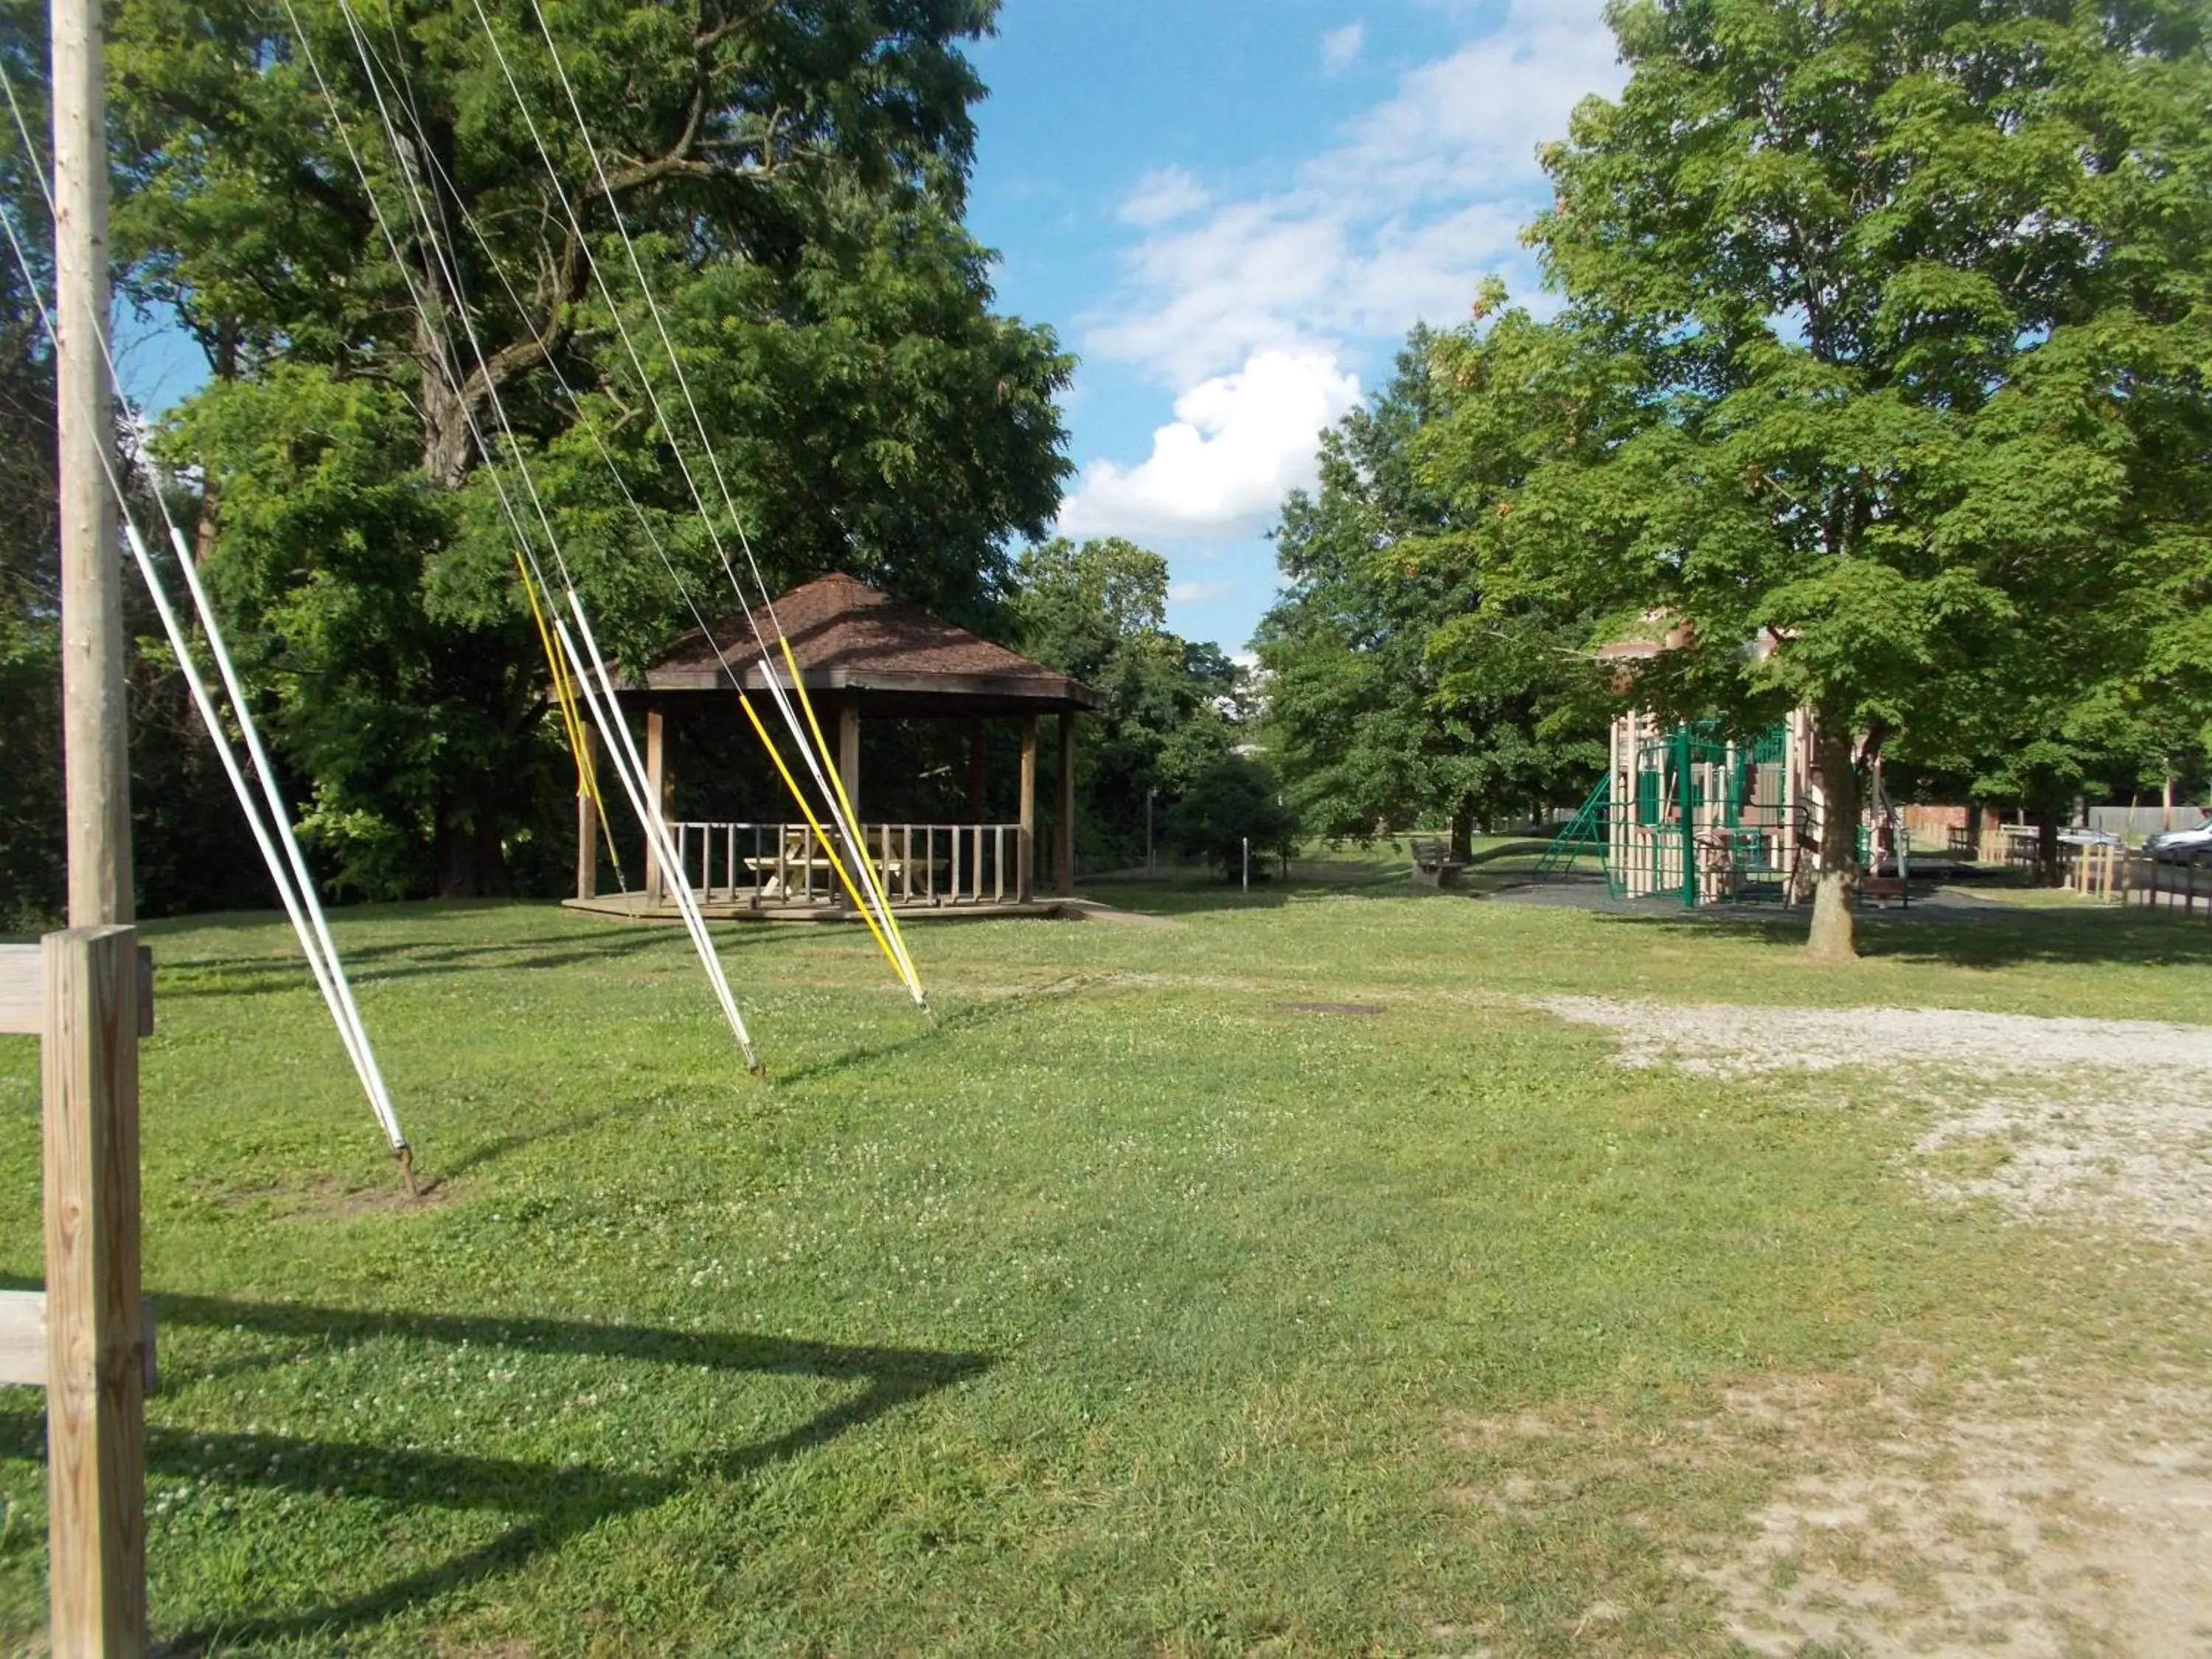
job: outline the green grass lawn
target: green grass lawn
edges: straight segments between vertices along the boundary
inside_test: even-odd
[[[1172,925],[991,923],[913,932],[941,1022],[927,1030],[857,932],[729,927],[719,937],[774,1084],[746,1078],[680,931],[626,928],[534,906],[418,906],[347,913],[337,928],[433,1194],[406,1202],[282,925],[257,915],[155,926],[160,1028],[144,1054],[145,1279],[161,1307],[162,1392],[149,1406],[149,1586],[158,1633],[189,1651],[320,1654],[1681,1653],[1729,1651],[1709,1595],[1671,1562],[1678,1541],[1736,1525],[1776,1478],[1757,1462],[1628,1456],[1748,1376],[1830,1376],[1907,1358],[1940,1384],[2035,1353],[2133,1362],[2201,1341],[2197,1261],[2177,1251],[2085,1252],[2064,1233],[1931,1202],[1899,1173],[1913,1125],[1894,1115],[1808,1109],[1786,1088],[1608,1066],[1609,1041],[1516,1000],[1559,993],[1740,1002],[1896,1004],[2200,1021],[2212,1006],[2212,926],[2075,906],[1870,923],[1871,960],[1843,972],[1801,962],[1784,921],[1715,926],[1407,894],[1402,862],[1378,851],[1243,897],[1190,882],[1100,886]],[[0,1389],[0,1651],[37,1650],[44,1606],[43,1427],[36,1394]],[[0,1047],[1,1283],[37,1283],[35,1050]],[[1464,1502],[1519,1460],[1563,1485],[1539,1512]],[[1613,1425],[1598,1439],[1503,1445],[1482,1426],[1526,1413]],[[1297,1012],[1290,1002],[1363,1003],[1376,1014]]]

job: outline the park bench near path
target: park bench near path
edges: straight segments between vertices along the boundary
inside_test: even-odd
[[[1415,886],[1446,888],[1457,886],[1460,877],[1467,866],[1464,861],[1452,860],[1445,842],[1432,839],[1413,838],[1410,843],[1413,866],[1411,878]]]

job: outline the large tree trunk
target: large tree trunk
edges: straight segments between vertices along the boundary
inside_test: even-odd
[[[191,556],[196,568],[205,569],[216,550],[219,536],[222,490],[222,477],[211,470],[204,471],[200,503]],[[208,347],[212,376],[220,383],[234,382],[239,374],[239,325],[235,319],[219,319]]]
[[[1449,860],[1464,864],[1471,860],[1474,820],[1471,813],[1463,809],[1452,812],[1449,821]]]
[[[1842,963],[1856,960],[1856,909],[1861,876],[1856,840],[1860,817],[1861,783],[1850,725],[1832,711],[1823,709],[1815,714],[1814,738],[1816,765],[1823,793],[1817,882],[1808,952],[1817,960]]]
[[[479,807],[474,812],[441,808],[435,833],[436,896],[444,899],[513,896],[513,880],[507,865],[496,814]]]
[[[468,407],[446,373],[438,343],[426,325],[417,325],[423,343],[417,358],[423,372],[416,394],[423,434],[422,467],[429,480],[441,489],[458,489],[465,483],[476,459]]]

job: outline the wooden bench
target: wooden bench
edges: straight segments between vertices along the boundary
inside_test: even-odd
[[[1412,880],[1414,885],[1442,888],[1456,886],[1466,865],[1449,857],[1449,849],[1445,842],[1431,839],[1414,838],[1410,843],[1413,864]]]
[[[1868,875],[1862,878],[1860,884],[1861,898],[1887,904],[1893,902],[1903,904],[1907,897],[1906,883],[1899,877]]]

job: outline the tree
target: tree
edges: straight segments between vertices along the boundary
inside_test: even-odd
[[[31,931],[61,914],[66,882],[59,696],[58,494],[53,362],[38,301],[52,301],[52,226],[33,156],[26,154],[10,121],[0,129],[0,199],[31,269],[28,286],[12,253],[0,254],[0,928]],[[132,577],[124,584],[134,858],[139,915],[156,915],[185,907],[219,908],[265,896],[258,861],[146,598]],[[0,46],[11,86],[33,134],[46,131],[45,9],[9,0],[0,5]],[[144,522],[154,522],[153,482],[140,465],[137,430],[118,420],[117,434],[126,485]]]
[[[993,313],[988,258],[960,224],[979,85],[961,47],[990,24],[988,0],[788,0],[758,7],[579,0],[545,9],[607,167],[604,181],[579,137],[530,5],[421,0],[380,13],[357,44],[342,9],[302,8],[303,43],[281,7],[126,0],[113,21],[114,106],[132,152],[115,220],[135,290],[173,308],[207,348],[216,382],[179,415],[165,453],[202,479],[200,549],[260,683],[274,687],[285,750],[314,781],[309,823],[360,891],[506,891],[512,858],[558,807],[562,763],[548,729],[543,658],[514,575],[515,539],[488,461],[527,459],[603,638],[635,665],[699,609],[726,615],[738,602],[720,557],[748,530],[771,588],[840,567],[967,621],[988,623],[1010,575],[1009,538],[1042,533],[1066,469],[1054,398],[1069,371],[1049,332]],[[702,447],[614,225],[627,224],[708,431]],[[567,195],[556,191],[507,76],[513,71]],[[340,112],[325,106],[306,46]]]
[[[0,929],[33,927],[54,911],[64,886],[61,788],[57,482],[52,362],[33,293],[10,256],[0,257],[0,748],[9,758],[0,771]],[[51,291],[51,226],[33,172],[10,127],[0,146],[0,207],[24,234],[40,293]],[[9,0],[0,15],[0,53],[19,97],[34,100],[46,83],[43,59],[29,45],[39,39],[40,12]]]
[[[1244,853],[1287,858],[1296,850],[1298,821],[1283,800],[1280,785],[1271,769],[1261,762],[1233,751],[1213,759],[1193,778],[1169,813],[1165,828],[1170,843],[1183,854],[1201,857],[1234,880],[1241,878]]]
[[[1078,793],[1085,845],[1111,859],[1134,860],[1143,854],[1148,799],[1158,812],[1164,812],[1235,744],[1243,674],[1216,646],[1184,641],[1165,627],[1169,568],[1162,556],[1117,537],[1076,543],[1060,538],[1030,547],[1020,556],[1011,606],[1023,651],[1103,692],[1106,700],[1079,752]]]
[[[1468,625],[1484,596],[1483,530],[1500,489],[1517,481],[1517,465],[1498,471],[1497,450],[1478,428],[1489,414],[1483,346],[1472,336],[1439,336],[1422,328],[1410,336],[1389,386],[1322,437],[1319,494],[1294,493],[1285,504],[1276,546],[1288,588],[1263,621],[1255,644],[1267,678],[1267,735],[1292,801],[1310,827],[1328,835],[1371,836],[1379,823],[1411,823],[1432,812],[1447,819],[1455,857],[1467,858],[1476,823],[1522,811],[1581,786],[1602,757],[1588,707],[1561,715],[1566,687],[1587,678],[1567,649],[1576,641],[1537,605],[1494,606],[1483,627]]]
[[[2183,560],[2202,592],[2208,101],[2203,7],[2192,1],[1618,0],[1610,15],[1632,76],[1618,103],[1588,101],[1546,161],[1558,198],[1530,232],[1580,328],[1632,363],[1657,419],[1601,457],[1565,459],[1532,478],[1516,516],[1525,559],[1571,562],[1577,592],[1627,630],[1661,613],[1688,641],[1655,661],[1638,693],[1662,707],[1748,719],[1789,702],[1812,709],[1826,799],[1812,949],[1832,957],[1854,954],[1855,830],[1865,770],[1892,744],[1943,748],[1974,694],[2041,722],[2141,664],[2116,621],[2142,593],[2144,568]],[[1997,720],[1989,736],[2020,737],[2023,720]]]

